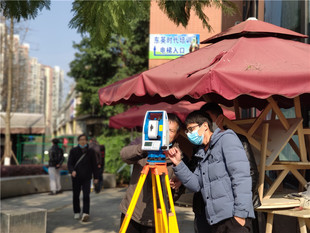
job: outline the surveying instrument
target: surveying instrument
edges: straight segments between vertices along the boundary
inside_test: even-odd
[[[119,233],[125,233],[132,216],[136,204],[149,171],[151,171],[152,181],[152,189],[154,213],[155,229],[156,233],[179,233],[174,205],[170,185],[167,168],[166,157],[163,152],[169,149],[169,126],[168,117],[166,111],[147,111],[144,120],[143,128],[142,149],[148,153],[147,162],[142,171],[132,198],[121,226]],[[167,202],[169,199],[170,209]],[[159,206],[157,202],[157,196],[159,201]],[[161,183],[162,180],[164,184]]]

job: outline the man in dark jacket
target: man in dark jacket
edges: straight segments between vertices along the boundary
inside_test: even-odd
[[[53,145],[49,151],[49,163],[48,170],[50,181],[50,191],[49,195],[56,195],[57,193],[61,193],[60,171],[60,167],[62,164],[64,160],[63,151],[58,145],[59,144],[59,140],[55,138],[55,139],[52,140]]]
[[[68,163],[68,169],[71,174],[72,179],[73,197],[73,201],[74,219],[79,219],[81,210],[80,207],[80,202],[79,197],[82,188],[83,194],[83,210],[82,221],[84,222],[88,221],[89,217],[90,201],[90,188],[92,176],[94,176],[94,183],[96,184],[98,181],[98,170],[95,152],[94,150],[88,147],[87,140],[87,136],[84,134],[78,136],[78,146],[71,149],[69,156]]]
[[[152,183],[150,171],[147,176],[134,210],[126,232],[129,233],[155,233],[154,213],[153,208]],[[147,163],[147,152],[141,150],[141,141],[134,145],[130,145],[123,148],[120,153],[121,157],[123,161],[129,164],[133,164],[133,169],[128,189],[127,188],[126,194],[120,205],[121,213],[121,224],[127,212],[130,202],[135,190],[143,168]],[[181,126],[181,122],[178,117],[174,114],[168,114],[169,124],[169,139],[170,147],[178,147],[178,143],[174,141],[178,137]],[[173,176],[173,172],[171,167],[172,163],[168,158],[167,163],[167,167],[169,179]],[[180,186],[176,186],[177,189]]]

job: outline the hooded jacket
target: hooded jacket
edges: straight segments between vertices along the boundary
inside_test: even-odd
[[[222,131],[218,128],[211,137],[208,149],[205,152],[203,144],[194,156],[199,160],[198,165],[193,173],[188,168],[181,160],[179,165],[174,167],[175,173],[185,186],[189,189],[195,192],[201,192],[205,203],[205,210],[207,221],[211,226],[223,220],[236,216],[243,218],[254,218],[254,212],[252,202],[252,194],[251,189],[252,183],[250,173],[249,163],[242,145],[236,134],[231,130]]]

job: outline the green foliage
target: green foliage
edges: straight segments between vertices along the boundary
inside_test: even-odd
[[[127,109],[122,105],[115,107],[111,107],[107,106],[101,107],[99,103],[98,90],[102,87],[109,84],[147,69],[148,63],[148,33],[149,23],[148,16],[142,19],[137,18],[130,23],[130,28],[135,37],[127,38],[121,37],[115,34],[112,37],[107,47],[99,47],[91,43],[91,39],[86,37],[78,44],[74,44],[74,48],[79,51],[75,54],[75,59],[70,64],[71,71],[67,74],[76,80],[76,89],[81,95],[81,103],[78,107],[77,115],[82,115],[87,114],[101,116],[106,119]]]
[[[131,27],[131,22],[135,21],[137,17],[142,19],[148,17],[150,4],[150,0],[138,1],[140,0],[115,1],[91,1],[75,0],[72,9],[74,16],[68,25],[72,28],[76,28],[81,34],[89,34],[93,43],[107,46],[114,32],[115,33],[123,37],[130,38],[134,35],[130,29]],[[224,13],[231,14],[236,13],[237,8],[233,1],[223,0],[190,0],[186,1],[174,0],[158,0],[156,2],[164,13],[177,25],[182,25],[186,27],[190,18],[191,10],[200,18],[204,27],[208,28],[209,32],[212,29],[209,23],[209,19],[203,11],[204,8],[214,6],[221,7]]]
[[[21,0],[17,1],[7,0],[1,0],[0,3],[0,7],[2,11],[3,16],[10,18],[12,18],[11,17],[15,19],[19,22],[22,18],[26,20],[31,19],[35,19],[39,12],[40,10],[41,12],[43,8],[50,9],[50,0]]]
[[[160,8],[168,17],[172,21],[177,25],[181,25],[186,27],[189,21],[191,11],[192,9],[202,22],[203,27],[207,27],[210,32],[213,29],[209,23],[209,19],[203,11],[204,8],[213,6],[217,7],[221,7],[224,13],[230,14],[230,15],[235,13],[237,9],[236,5],[233,2],[225,0],[202,0],[198,1],[194,0],[189,1],[169,0],[158,0],[158,4]]]
[[[96,44],[107,46],[111,39],[114,33],[128,38],[132,36],[132,31],[130,26],[130,22],[135,21],[137,17],[146,18],[149,13],[149,1],[139,1],[135,0],[119,1],[94,1],[74,0],[72,10],[74,12],[74,16],[69,23],[70,28],[75,28],[82,34],[89,34],[90,36]]]
[[[113,135],[107,136],[104,135],[104,134],[99,137],[97,137],[97,142],[98,140],[99,144],[104,144],[106,149],[105,162],[105,172],[116,174],[118,183],[120,183],[125,182],[125,183],[129,182],[130,176],[130,166],[126,166],[123,170],[118,173],[116,172],[123,166],[124,162],[121,160],[120,155],[120,151],[122,148],[130,143],[130,134],[128,131],[122,130],[115,130]]]

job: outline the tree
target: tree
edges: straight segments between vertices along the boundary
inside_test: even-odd
[[[150,1],[139,1],[135,0],[119,1],[89,1],[75,0],[72,9],[74,16],[70,21],[69,26],[76,29],[83,34],[89,33],[94,43],[106,46],[110,40],[112,33],[115,33],[124,37],[128,37],[132,36],[132,32],[130,29],[130,22],[134,21],[138,16],[137,11],[140,15],[149,11]],[[235,12],[236,8],[235,4],[227,0],[204,0],[200,1],[192,0],[187,1],[171,0],[158,0],[156,2],[164,13],[177,25],[182,25],[186,27],[190,18],[191,10],[201,19],[203,26],[211,30],[210,24],[208,23],[209,19],[203,11],[204,8],[212,6],[221,7],[225,13],[231,14]]]
[[[4,0],[0,0],[0,8],[2,11],[3,16],[10,19],[10,32],[8,60],[8,73],[7,99],[5,121],[5,148],[4,155],[5,165],[10,165],[10,160],[12,152],[11,143],[10,127],[11,109],[12,88],[13,60],[13,53],[14,53],[13,49],[14,37],[13,39],[14,31],[14,19],[18,22],[22,19],[26,20],[30,19],[34,19],[43,8],[47,8],[49,11],[50,0],[22,0],[18,1]]]
[[[78,44],[74,44],[74,47],[79,51],[75,54],[75,58],[70,64],[70,71],[68,75],[74,78],[76,82],[76,90],[82,94],[81,103],[78,109],[78,115],[87,114],[101,116],[105,118],[108,118],[124,110],[122,105],[115,107],[106,106],[102,107],[99,105],[98,90],[103,86],[137,73],[147,69],[148,63],[147,57],[148,55],[148,43],[149,13],[141,19],[137,18],[130,23],[130,29],[135,36],[130,38],[127,38],[119,36],[113,33],[107,47],[99,47],[92,44],[90,38],[85,38]]]

